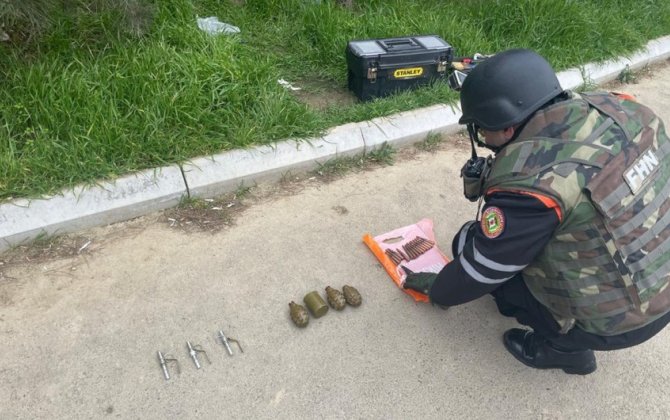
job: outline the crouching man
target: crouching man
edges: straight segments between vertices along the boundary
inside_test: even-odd
[[[439,274],[409,273],[403,287],[423,292],[437,305],[455,306],[491,293],[502,315],[513,317],[531,329],[510,329],[503,334],[504,347],[518,360],[531,367],[543,369],[557,368],[571,374],[588,374],[596,370],[595,350],[614,350],[637,345],[656,335],[670,320],[670,141],[659,118],[648,108],[629,98],[607,93],[576,93],[562,89],[554,71],[545,59],[531,51],[519,49],[502,52],[478,64],[465,79],[460,96],[463,115],[459,122],[466,125],[472,141],[492,150],[496,155],[478,163],[475,180],[467,179],[466,196],[473,200],[484,199],[478,220],[466,223],[454,239],[452,249],[454,258]],[[474,158],[462,169],[466,178],[472,178]]]

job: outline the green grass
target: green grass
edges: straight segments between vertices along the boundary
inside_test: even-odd
[[[357,1],[351,10],[336,5],[334,0],[249,0],[245,2],[177,0],[168,2],[149,2],[135,14],[104,8],[95,12],[75,8],[60,14],[49,10],[50,26],[34,37],[16,29],[21,20],[9,19],[0,7],[0,22],[6,21],[6,29],[13,37],[12,42],[0,42],[0,199],[36,196],[70,186],[231,149],[314,135],[327,127],[351,121],[357,121],[437,103],[455,101],[458,97],[443,84],[369,103],[313,111],[276,83],[277,79],[322,81],[338,89],[346,86],[345,46],[348,40],[435,33],[455,46],[457,54],[490,53],[513,47],[531,47],[547,57],[557,70],[633,52],[655,37],[670,34],[670,2],[663,0],[508,0],[490,1],[379,0]],[[196,28],[195,16],[215,16],[241,28],[240,35],[211,37]],[[123,2],[128,5],[144,3],[138,0]]]
[[[388,166],[394,164],[396,150],[385,141],[378,147],[368,152],[351,156],[336,157],[325,162],[311,172],[325,179],[335,179],[354,170],[363,170],[373,166],[384,165]]]
[[[415,147],[420,150],[428,152],[433,152],[439,149],[440,146],[444,141],[441,134],[432,132],[430,132],[423,141],[416,143]]]

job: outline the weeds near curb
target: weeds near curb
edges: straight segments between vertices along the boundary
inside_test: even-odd
[[[27,243],[15,246],[2,255],[0,262],[0,267],[4,268],[23,263],[28,263],[43,262],[61,258],[68,258],[92,252],[95,247],[91,246],[93,239],[79,235],[49,235],[45,233]]]
[[[443,141],[442,135],[438,133],[430,132],[422,142],[416,143],[415,147],[419,150],[427,152],[434,152],[438,150]]]
[[[251,186],[245,186],[242,182],[235,192],[229,193],[216,198],[208,198],[184,197],[176,207],[166,210],[161,218],[166,223],[171,227],[179,228],[187,232],[198,231],[218,232],[224,227],[233,225],[235,221],[235,217],[244,210],[247,206],[243,203],[243,199],[248,196],[252,188]]]
[[[317,176],[326,181],[333,180],[353,171],[358,171],[368,169],[378,165],[392,165],[394,162],[394,157],[396,150],[385,141],[380,147],[369,152],[360,154],[354,156],[340,157],[329,160],[322,164],[315,170],[310,175]]]
[[[367,160],[369,162],[373,162],[389,166],[393,164],[394,162],[396,150],[385,141],[380,147],[373,150],[364,155],[364,160]]]
[[[627,66],[621,71],[617,77],[617,80],[622,83],[627,84],[633,83],[637,83],[637,77],[636,73],[631,70],[628,64]]]
[[[578,87],[574,90],[579,93],[592,91],[598,88],[598,84],[587,74],[585,68],[580,67],[580,71],[583,82],[583,84]]]

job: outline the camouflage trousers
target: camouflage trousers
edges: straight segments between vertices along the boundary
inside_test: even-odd
[[[513,317],[521,324],[532,328],[535,333],[544,337],[557,347],[570,351],[591,350],[605,351],[625,348],[634,346],[650,339],[664,328],[670,321],[670,313],[639,329],[615,336],[599,336],[582,330],[577,327],[572,328],[567,334],[559,334],[560,327],[546,307],[536,300],[524,282],[521,274],[517,274],[491,293],[501,314],[508,317]]]

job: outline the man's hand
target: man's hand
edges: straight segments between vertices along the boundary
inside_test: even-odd
[[[405,266],[401,266],[407,275],[405,280],[403,284],[403,288],[408,289],[414,290],[423,294],[428,295],[431,288],[437,276],[438,275],[434,273],[422,272],[415,273]]]

